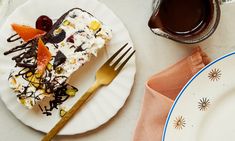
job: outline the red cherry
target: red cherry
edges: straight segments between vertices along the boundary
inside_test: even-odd
[[[36,28],[47,32],[51,30],[53,22],[52,21],[48,16],[43,15],[39,17],[38,18],[36,22]]]

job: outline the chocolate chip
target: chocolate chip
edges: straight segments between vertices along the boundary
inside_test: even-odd
[[[62,28],[61,32],[55,35],[51,34],[49,38],[48,37],[48,42],[53,43],[58,43],[62,42],[65,38],[66,37],[66,33]]]
[[[54,64],[53,62],[53,67],[54,69],[58,66],[65,62],[67,58],[66,57],[61,51],[58,51],[55,57]]]
[[[72,35],[69,37],[68,37],[66,41],[72,43],[74,43],[74,36]]]

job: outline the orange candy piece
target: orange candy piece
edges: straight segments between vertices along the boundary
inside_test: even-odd
[[[51,57],[52,57],[50,52],[48,48],[46,47],[40,37],[38,41],[38,45],[37,60],[37,68],[39,73],[42,74],[44,73],[45,69],[47,66],[47,65],[51,59]]]
[[[26,42],[30,41],[31,40],[41,36],[45,34],[46,34],[46,32],[38,29],[33,28],[29,26],[16,24],[13,24],[11,25],[14,31]]]

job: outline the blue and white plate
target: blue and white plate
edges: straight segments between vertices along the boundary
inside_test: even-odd
[[[224,141],[235,140],[235,52],[234,52],[220,58],[215,61],[211,63],[199,72],[189,81],[180,93],[176,99],[171,109],[166,122],[163,134],[162,141]]]

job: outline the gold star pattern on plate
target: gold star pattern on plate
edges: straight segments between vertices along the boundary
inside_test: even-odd
[[[177,117],[176,117],[173,124],[174,128],[180,130],[184,128],[186,124],[186,122],[184,118],[182,117],[184,116],[179,116]]]
[[[201,101],[198,102],[198,107],[200,111],[206,111],[208,108],[210,104],[210,100],[207,98],[203,98],[199,100]]]
[[[216,69],[212,69],[209,73],[208,76],[211,81],[218,81],[220,78],[222,74],[221,75],[221,70],[214,68]]]

